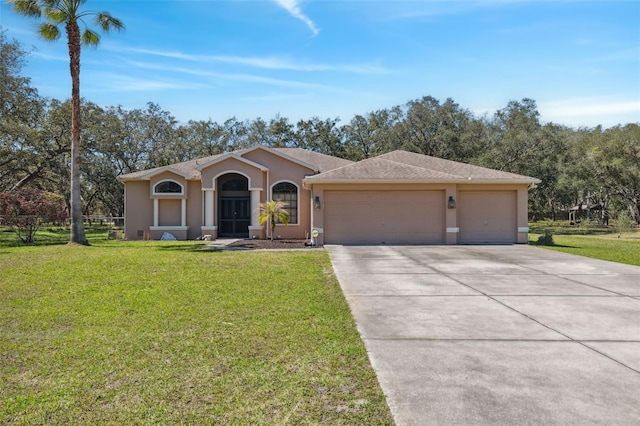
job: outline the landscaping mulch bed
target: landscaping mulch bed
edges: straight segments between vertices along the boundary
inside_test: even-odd
[[[269,239],[262,240],[254,239],[245,239],[236,241],[227,245],[227,247],[233,247],[249,249],[292,249],[313,248],[304,245],[309,240],[291,239],[277,239],[272,241]]]

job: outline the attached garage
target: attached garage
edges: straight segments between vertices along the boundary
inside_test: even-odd
[[[324,243],[337,244],[440,244],[445,241],[445,191],[404,191],[400,190],[372,191],[360,190],[358,191],[326,191],[324,195]]]
[[[534,178],[404,151],[397,150],[304,178],[304,189],[310,190],[313,203],[312,229],[317,230],[317,244],[461,244],[524,243],[528,241],[528,189],[540,181]]]
[[[459,242],[469,244],[496,243],[517,243],[517,191],[459,191]]]

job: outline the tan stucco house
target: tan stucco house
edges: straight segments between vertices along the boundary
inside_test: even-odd
[[[526,243],[528,231],[528,189],[540,181],[534,178],[403,151],[395,151],[358,162],[354,162],[299,148],[271,148],[258,146],[251,148],[119,176],[125,187],[125,234],[127,239],[159,239],[165,231],[180,239],[194,239],[207,235],[214,239],[221,237],[266,238],[267,229],[258,222],[259,203],[272,199],[287,202],[290,219],[289,226],[277,225],[275,236],[282,238],[308,238],[317,233],[316,244],[413,244]]]

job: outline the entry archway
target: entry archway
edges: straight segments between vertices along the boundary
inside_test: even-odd
[[[217,178],[218,208],[219,237],[226,237],[245,238],[249,236],[249,227],[251,223],[251,197],[248,185],[249,185],[247,177],[238,173],[228,173]]]

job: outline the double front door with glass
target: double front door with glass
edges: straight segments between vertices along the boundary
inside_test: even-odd
[[[219,222],[219,235],[222,237],[249,237],[250,213],[250,197],[220,197]]]

